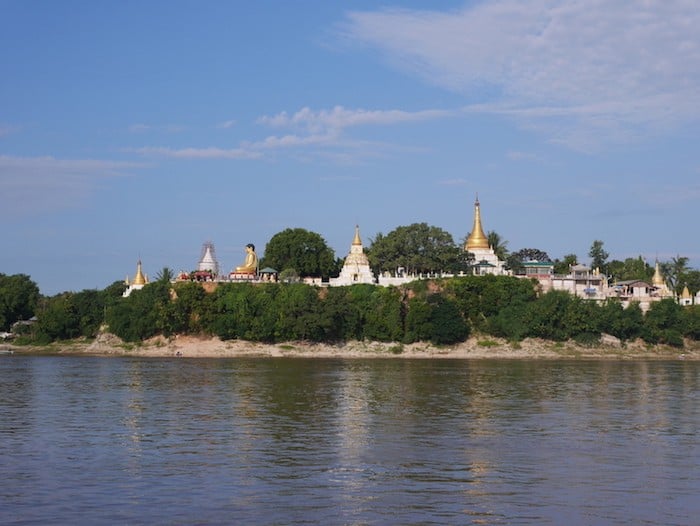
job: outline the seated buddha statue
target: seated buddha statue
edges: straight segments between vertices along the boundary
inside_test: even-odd
[[[252,244],[247,244],[245,248],[246,250],[246,257],[244,263],[240,266],[236,267],[235,273],[246,274],[255,274],[257,271],[257,267],[258,263],[257,256],[255,252],[255,246]]]

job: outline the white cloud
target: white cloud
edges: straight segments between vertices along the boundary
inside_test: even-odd
[[[249,149],[240,148],[224,149],[216,147],[196,148],[192,147],[176,149],[167,147],[143,147],[128,150],[146,156],[157,156],[170,158],[191,159],[252,159],[260,157],[260,154]]]
[[[236,120],[228,120],[217,124],[217,126],[215,127],[222,129],[227,129],[231,128],[236,124]]]
[[[151,131],[163,131],[169,133],[178,133],[183,131],[186,127],[179,125],[169,125],[155,126],[142,123],[138,123],[132,125],[128,127],[130,133],[143,133]]]
[[[315,110],[305,107],[291,115],[286,112],[271,116],[262,116],[256,122],[278,129],[287,128],[294,132],[282,135],[271,135],[256,141],[245,141],[235,148],[204,147],[200,148],[191,147],[178,149],[169,147],[149,146],[128,150],[146,156],[157,156],[173,158],[204,159],[254,159],[261,158],[267,153],[283,150],[316,148],[315,156],[327,156],[318,150],[339,149],[353,152],[354,157],[361,155],[365,157],[378,155],[375,150],[380,149],[385,151],[396,150],[396,146],[389,145],[384,143],[350,139],[342,133],[348,128],[365,125],[370,126],[387,125],[444,118],[461,114],[464,110],[427,110],[412,112],[397,110],[382,110],[346,109],[339,105],[330,110]],[[336,160],[342,156],[346,163],[349,159],[342,154],[334,153]]]
[[[346,128],[365,125],[387,125],[436,119],[455,115],[456,111],[444,110],[426,110],[411,112],[400,110],[381,110],[347,109],[341,106],[336,106],[330,110],[312,110],[306,106],[292,115],[282,112],[273,116],[262,116],[257,122],[276,128],[297,128],[314,132],[326,132],[331,131],[338,132]]]
[[[20,157],[0,155],[0,193],[3,197],[3,213],[22,215],[71,207],[82,202],[91,194],[100,180],[110,177],[124,176],[126,171],[143,165],[137,163],[97,160],[64,160],[51,157]]]
[[[477,109],[509,114],[521,121],[546,133],[555,141],[585,148],[610,140],[624,141],[670,129],[684,122],[698,120],[700,112],[700,8],[694,0],[649,0],[633,2],[538,0],[523,2],[516,0],[495,0],[468,5],[457,11],[445,12],[398,9],[349,13],[342,30],[347,37],[381,50],[392,64],[443,88],[464,94]]]

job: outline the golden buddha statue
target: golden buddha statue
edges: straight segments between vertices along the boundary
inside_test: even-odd
[[[255,246],[250,243],[245,246],[246,253],[246,257],[243,265],[236,267],[235,273],[242,274],[253,274],[257,273],[258,260],[255,251]]]

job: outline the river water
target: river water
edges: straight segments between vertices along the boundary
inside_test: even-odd
[[[161,359],[23,356],[0,356],[0,524],[239,524],[292,525],[567,524],[691,525],[700,523],[700,362],[535,361],[263,359]]]

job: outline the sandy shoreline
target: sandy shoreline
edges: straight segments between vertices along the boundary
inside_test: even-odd
[[[237,340],[223,341],[215,337],[207,338],[180,336],[166,339],[161,337],[154,338],[139,345],[127,344],[110,334],[103,334],[93,341],[77,341],[56,343],[45,347],[6,345],[2,347],[16,354],[37,354],[208,358],[261,357],[340,358],[395,358],[404,359],[427,358],[468,359],[595,359],[626,360],[639,359],[700,360],[700,342],[686,342],[686,347],[681,349],[662,345],[650,346],[641,341],[630,342],[623,344],[613,338],[604,338],[600,345],[593,347],[582,346],[572,342],[563,343],[529,339],[515,344],[487,336],[477,336],[455,346],[436,347],[428,343],[407,344],[354,341],[336,345],[301,342],[292,342],[281,344],[266,344]]]

